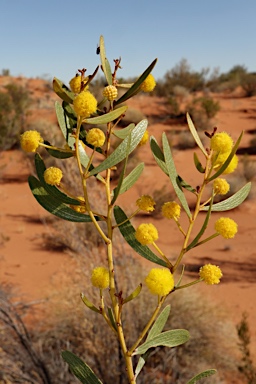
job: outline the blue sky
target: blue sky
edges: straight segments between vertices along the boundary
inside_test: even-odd
[[[0,45],[1,49],[0,60],[0,72],[4,69],[9,69],[12,76],[41,77],[46,75],[51,78],[55,76],[66,82],[75,74],[78,68],[86,67],[91,74],[99,62],[96,49],[100,34],[104,36],[108,60],[112,63],[113,58],[122,57],[122,70],[118,76],[130,77],[139,75],[157,56],[158,62],[153,72],[156,78],[160,78],[183,58],[187,59],[192,69],[199,70],[205,67],[219,68],[221,72],[226,72],[236,64],[245,65],[249,71],[256,71],[256,30],[255,26],[256,8],[256,0],[165,0],[104,0],[0,0]]]

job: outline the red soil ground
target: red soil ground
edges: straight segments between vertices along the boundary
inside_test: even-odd
[[[30,170],[27,161],[18,149],[1,153],[0,166],[0,184],[0,281],[17,287],[19,294],[25,295],[29,299],[40,299],[48,289],[52,277],[58,273],[60,265],[67,264],[70,256],[60,253],[53,253],[45,250],[42,246],[41,233],[52,230],[43,224],[43,220],[48,214],[37,203],[30,191],[26,180]],[[255,247],[256,241],[256,200],[252,198],[244,203],[241,208],[223,214],[237,221],[239,228],[239,232],[233,240],[227,240],[220,238],[193,250],[185,261],[192,267],[199,267],[205,263],[210,262],[220,265],[224,276],[219,286],[207,286],[202,284],[201,290],[210,298],[228,309],[231,319],[237,324],[241,319],[243,312],[247,312],[252,337],[251,352],[256,358],[256,309],[255,305],[256,285],[256,252]],[[242,130],[246,131],[241,146],[247,146],[251,137],[248,131],[256,129],[256,98],[227,98],[218,96],[221,105],[221,109],[214,122],[220,131],[230,132],[235,141]],[[147,164],[143,176],[126,198],[126,205],[132,206],[135,199],[142,194],[152,194],[152,191],[168,184],[168,179],[157,167],[147,145],[141,148],[139,157]],[[131,106],[143,112],[149,118],[149,132],[159,140],[163,131],[169,132],[174,129],[185,129],[184,125],[180,127],[157,122],[165,111],[161,98],[139,96],[134,100],[130,102]],[[169,255],[174,257],[180,246],[179,232],[173,224],[162,219],[156,221],[160,236],[159,246]],[[175,159],[178,171],[187,182],[196,185],[200,180],[194,171],[192,150],[175,151]],[[43,107],[38,111],[42,117],[47,115],[53,121],[54,117],[52,111]],[[33,80],[33,87],[35,95],[40,95],[42,91],[38,91]],[[38,116],[38,112],[35,108],[30,118]],[[50,96],[48,103],[53,104],[54,96]],[[213,214],[213,222],[220,216],[219,214]],[[138,217],[138,222],[146,220]],[[38,81],[37,88],[42,85]]]

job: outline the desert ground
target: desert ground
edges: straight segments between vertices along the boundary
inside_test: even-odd
[[[28,175],[32,172],[30,163],[18,148],[0,153],[0,279],[3,284],[12,284],[17,295],[29,301],[40,300],[48,290],[53,277],[58,274],[61,266],[69,263],[69,255],[62,252],[49,251],[44,248],[41,234],[51,230],[44,218],[50,215],[40,207],[31,193],[27,181]],[[223,272],[223,278],[218,286],[209,286],[201,284],[200,289],[209,299],[226,308],[231,320],[238,325],[245,311],[248,315],[248,319],[251,332],[251,352],[256,364],[256,309],[255,305],[256,287],[256,198],[254,182],[251,195],[239,208],[229,212],[213,214],[214,219],[224,215],[234,219],[238,224],[238,233],[233,240],[226,240],[220,237],[201,247],[195,248],[186,258],[188,277],[196,278],[196,272],[202,264],[210,262],[219,265]],[[247,148],[256,129],[256,97],[246,98],[239,95],[222,95],[218,94],[213,96],[220,102],[221,109],[211,123],[221,131],[228,131],[236,141],[242,130],[246,131],[239,148]],[[129,102],[129,106],[142,112],[149,121],[149,133],[160,141],[161,135],[164,131],[171,135],[173,130],[187,130],[186,124],[179,124],[162,117],[166,115],[166,107],[161,98],[140,95]],[[127,209],[132,209],[135,199],[144,194],[149,194],[164,187],[171,188],[167,177],[157,168],[148,144],[140,148],[138,156],[146,165],[143,175],[126,197],[123,202]],[[45,94],[41,79],[19,79],[30,88],[38,102],[29,116],[36,130],[37,119],[43,117],[55,122],[53,103],[57,98],[53,93]],[[159,245],[169,256],[175,255],[180,245],[179,232],[176,226],[163,219],[154,219],[160,234]],[[196,173],[193,163],[193,149],[182,150],[174,149],[174,157],[178,171],[187,182],[195,186],[200,182],[200,174]],[[242,174],[243,151],[241,151],[238,174]],[[134,225],[149,219],[141,216],[134,220]],[[250,156],[251,161],[256,160],[255,151]],[[185,216],[180,219],[185,226]],[[209,232],[214,225],[210,224]]]

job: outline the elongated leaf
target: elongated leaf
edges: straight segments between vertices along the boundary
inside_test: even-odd
[[[126,191],[132,187],[139,178],[144,168],[144,163],[141,163],[137,165],[130,173],[123,181],[119,194],[125,193]]]
[[[28,180],[30,188],[34,196],[40,205],[49,212],[54,215],[68,221],[77,222],[90,222],[91,220],[90,215],[85,215],[75,211],[49,194],[39,180],[32,176],[29,176]],[[100,220],[102,219],[96,216],[95,217],[96,220]]]
[[[129,220],[122,224],[121,223],[127,220],[127,216],[121,208],[115,205],[114,210],[114,214],[116,222],[121,225],[118,227],[120,231],[124,238],[131,247],[139,254],[143,257],[150,261],[154,263],[162,266],[166,266],[166,262],[161,259],[157,256],[146,246],[142,245],[136,240],[135,235],[135,230],[133,226],[131,224]]]
[[[68,87],[62,82],[59,79],[55,78],[53,80],[53,87],[54,91],[62,100],[67,102],[68,103],[73,103],[73,102],[75,95],[74,93],[70,91]]]
[[[195,152],[194,155],[194,163],[197,169],[200,173],[205,173],[205,170],[198,158],[197,154]]]
[[[140,293],[142,288],[142,284],[139,284],[139,285],[129,296],[125,298],[123,302],[124,304],[129,302],[130,301],[131,301],[137,297]]]
[[[90,175],[95,175],[93,174],[99,173],[107,169],[112,167],[120,162],[124,159],[125,159],[127,152],[127,148],[129,145],[129,138],[127,137],[110,155],[107,159],[102,162],[98,167],[94,168],[94,170],[90,172]],[[131,141],[130,145],[129,154],[136,148],[144,134],[147,128],[147,124],[148,124],[147,120],[142,120],[141,122],[137,124],[131,133]]]
[[[183,329],[174,329],[176,330],[172,330],[164,332],[147,341],[141,345],[135,350],[134,355],[143,354],[150,348],[161,346],[173,347],[184,344],[187,340],[188,341],[190,336],[188,331]]]
[[[112,308],[110,307],[108,307],[108,312],[109,318],[113,328],[114,329],[117,331],[117,327],[113,312]]]
[[[207,370],[202,372],[193,377],[192,379],[187,382],[187,384],[194,384],[196,383],[203,378],[208,377],[213,375],[218,371],[215,369],[209,369]]]
[[[194,139],[198,146],[206,157],[208,156],[206,151],[203,145],[195,127],[191,118],[189,114],[187,113],[186,115],[189,128]]]
[[[167,305],[165,308],[158,317],[148,334],[146,341],[147,341],[153,338],[162,332],[170,313],[170,305]],[[140,357],[138,363],[135,370],[135,377],[137,377],[145,364],[146,361],[150,353],[150,351],[148,351],[141,356]]]
[[[89,299],[87,299],[87,298],[82,292],[81,297],[81,298],[83,302],[88,308],[97,313],[101,313],[101,311],[91,303]]]
[[[140,87],[143,82],[147,77],[153,69],[157,61],[157,59],[155,59],[149,66],[136,81],[126,93],[120,98],[116,101],[115,100],[114,105],[116,105],[120,104],[124,102],[133,96],[139,91]]]
[[[188,216],[190,219],[191,215],[190,210],[186,199],[184,194],[177,181],[178,180],[178,176],[175,165],[173,159],[170,147],[166,136],[164,132],[163,135],[163,139],[162,137],[163,143],[163,148],[166,166],[168,171],[169,177],[171,181],[176,194],[180,202]]]
[[[65,109],[61,106],[59,102],[56,102],[55,105],[55,109],[58,122],[59,125],[63,135],[67,143],[71,149],[74,149],[75,139],[72,135],[71,137],[72,131],[72,129],[70,125],[70,121],[67,115],[67,113]]]
[[[150,330],[147,337],[146,341],[147,341],[154,338],[156,336],[161,333],[167,321],[170,314],[171,306],[169,305],[167,305],[158,317]]]
[[[189,191],[190,192],[195,193],[196,191],[195,189],[184,180],[178,175],[177,179],[177,183],[180,188],[183,188]]]
[[[165,161],[164,155],[155,138],[152,136],[150,139],[150,144],[151,150],[156,161],[158,165],[167,176],[169,176],[168,171],[166,166]]]
[[[132,123],[130,124],[125,128],[117,130],[118,129],[114,130],[113,129],[113,134],[117,137],[121,139],[125,139],[130,133],[133,129],[134,129],[135,125],[136,124]]]
[[[69,103],[68,103],[64,101],[62,103],[62,107],[66,116],[67,116],[69,124],[69,126],[72,132],[72,129],[77,128],[77,116],[74,110]]]
[[[218,203],[212,205],[212,207],[211,211],[218,211],[220,212],[230,210],[235,208],[239,206],[248,196],[250,192],[251,188],[251,182],[249,182],[233,195],[225,200],[222,201]],[[201,209],[201,211],[205,211],[209,210],[209,206],[206,206]]]
[[[66,150],[61,150],[49,148],[45,148],[46,150],[52,157],[60,159],[66,159],[74,156],[74,152]],[[44,140],[44,144],[49,145],[51,145],[48,141]]]
[[[106,124],[116,119],[125,113],[128,108],[127,106],[123,106],[107,113],[102,115],[90,118],[85,119],[82,121],[88,124]]]
[[[206,216],[203,224],[199,232],[192,242],[190,243],[186,249],[186,251],[187,251],[193,248],[198,242],[204,233],[207,227],[210,217],[212,209],[213,197],[212,195],[211,202],[209,208],[209,209]]]
[[[48,193],[60,202],[72,205],[80,205],[80,202],[70,197],[61,191],[55,186],[52,186],[46,183],[44,179],[44,172],[46,169],[44,162],[40,155],[36,152],[35,159],[35,166],[38,177],[41,184]]]
[[[111,203],[113,206],[120,193],[120,189],[121,189],[124,178],[124,177],[126,170],[129,154],[131,142],[131,133],[128,137],[128,143],[126,151],[126,156],[122,171],[119,177],[118,185],[117,186],[114,190],[113,198],[111,202]]]
[[[81,383],[86,384],[102,384],[102,383],[97,377],[90,367],[85,363],[78,357],[76,355],[69,351],[64,351],[60,353],[62,357],[65,362],[68,363],[70,369],[73,374],[79,379]]]
[[[215,179],[223,173],[230,163],[237,150],[243,136],[244,132],[242,132],[239,137],[232,150],[229,156],[220,168],[213,176],[208,179],[208,181],[211,181]]]
[[[104,40],[104,38],[101,34],[100,39],[99,46],[101,63],[102,67],[104,73],[108,84],[111,85],[112,85],[112,77],[111,68],[109,63],[106,57],[106,54]]]

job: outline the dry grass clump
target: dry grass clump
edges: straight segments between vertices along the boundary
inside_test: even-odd
[[[88,363],[105,384],[116,383],[125,383],[125,372],[117,342],[114,335],[108,328],[100,316],[83,305],[79,296],[82,291],[97,307],[99,303],[99,292],[90,285],[90,271],[96,265],[101,265],[105,262],[97,251],[88,253],[71,265],[70,270],[64,270],[49,289],[49,296],[43,310],[37,313],[36,321],[30,322],[26,331],[30,342],[30,346],[46,368],[51,381],[42,381],[38,372],[39,368],[31,363],[31,358],[24,354],[23,347],[19,339],[9,332],[0,333],[1,345],[5,352],[0,363],[1,374],[12,383],[26,382],[25,378],[32,377],[30,372],[34,372],[39,378],[27,382],[32,383],[70,384],[74,382],[73,376],[69,373],[67,366],[61,359],[60,352],[66,349],[70,350]],[[189,330],[191,337],[190,341],[181,347],[171,349],[160,347],[152,352],[138,380],[138,384],[150,383],[183,384],[202,369],[215,367],[220,371],[217,377],[208,380],[208,384],[231,383],[225,378],[232,374],[236,374],[239,361],[237,357],[237,338],[235,328],[227,320],[228,316],[223,310],[212,303],[194,288],[189,291],[181,291],[171,295],[168,301],[172,305],[171,314],[165,329],[185,328]],[[157,303],[156,297],[149,294],[145,286],[140,295],[133,301],[124,306],[124,326],[127,332],[127,340],[128,344],[132,343],[150,317],[151,309],[155,307]],[[142,264],[135,260],[132,255],[120,246],[116,269],[116,276],[124,297],[131,293],[144,279],[147,272]],[[21,360],[22,352],[26,361],[16,365],[20,368],[14,381],[10,371],[10,365],[5,363],[11,360],[12,364]],[[8,348],[11,344],[15,348]]]

